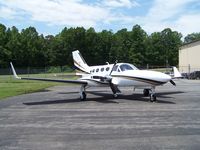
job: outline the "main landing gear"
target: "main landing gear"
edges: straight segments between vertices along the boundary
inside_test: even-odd
[[[80,99],[81,101],[85,101],[86,99],[86,95],[87,97],[85,90],[85,85],[82,85],[80,91]]]
[[[149,96],[149,89],[144,89],[143,92],[144,97],[145,96]]]
[[[118,97],[118,94],[117,93],[113,93],[113,97],[116,98]]]
[[[151,88],[153,89],[144,89],[143,92],[144,96],[149,96],[150,98],[150,102],[156,102],[156,99],[155,88]]]

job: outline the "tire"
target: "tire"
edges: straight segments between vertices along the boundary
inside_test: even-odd
[[[150,97],[150,102],[156,102],[157,101],[156,96],[155,94],[151,94]]]
[[[145,96],[149,96],[149,89],[144,89],[143,92],[144,97]]]
[[[80,97],[81,101],[85,101],[86,99],[86,93],[84,92],[82,92],[82,97]]]
[[[113,94],[113,97],[116,98],[119,96],[117,94]]]

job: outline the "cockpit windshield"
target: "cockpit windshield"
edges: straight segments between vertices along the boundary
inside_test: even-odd
[[[130,64],[121,64],[120,67],[121,71],[132,70],[137,70],[137,69],[134,65]]]

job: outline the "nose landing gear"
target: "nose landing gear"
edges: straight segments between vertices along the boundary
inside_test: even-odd
[[[151,88],[153,89],[144,89],[143,91],[143,95],[147,97],[148,95],[150,98],[150,102],[156,102],[155,88]]]
[[[151,94],[150,97],[150,102],[156,102],[157,101],[156,96],[155,94]]]
[[[150,98],[150,102],[156,102],[157,100],[155,92],[155,87],[154,87],[149,91],[151,91]]]

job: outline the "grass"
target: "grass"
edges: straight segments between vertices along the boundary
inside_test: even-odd
[[[2,99],[13,96],[29,93],[40,91],[45,89],[46,88],[58,85],[66,85],[68,84],[52,82],[38,81],[22,80],[12,79],[14,78],[10,75],[0,75],[0,99]],[[30,75],[30,77],[38,77],[45,78],[45,77],[52,78],[56,78],[54,77],[58,75],[52,74],[38,74],[34,75]],[[22,76],[26,76],[27,78],[27,75],[19,75]]]

